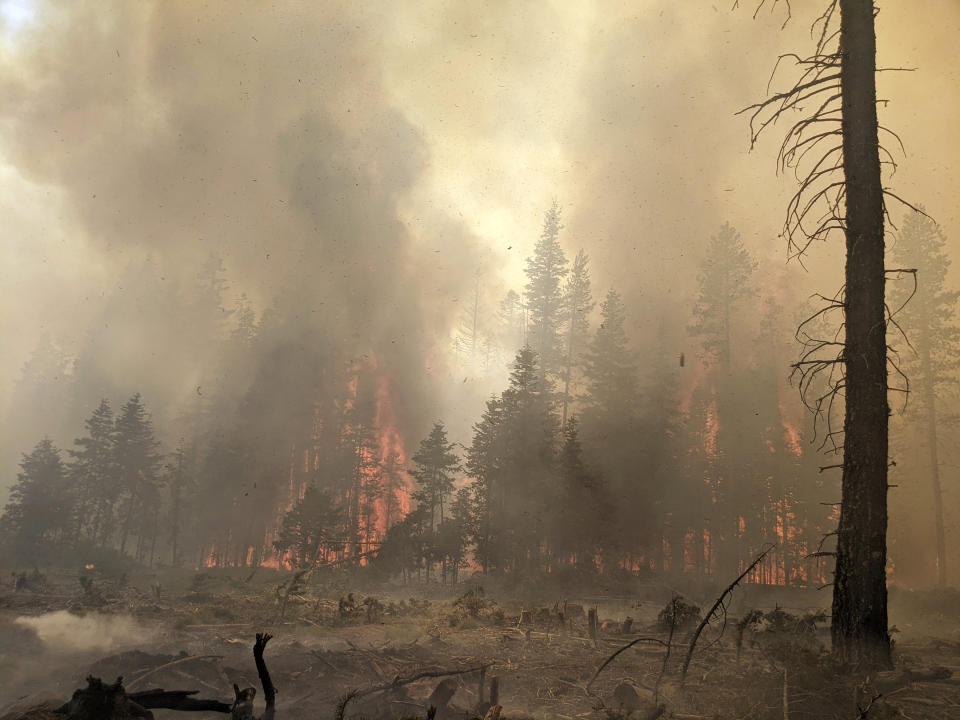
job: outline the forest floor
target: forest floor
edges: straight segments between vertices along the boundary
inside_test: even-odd
[[[743,718],[800,720],[810,718],[958,718],[960,710],[960,592],[891,592],[891,622],[896,624],[896,669],[867,679],[835,674],[824,649],[829,643],[823,611],[830,598],[825,592],[743,585],[734,592],[727,623],[712,622],[699,638],[685,682],[681,670],[695,623],[678,626],[667,650],[668,631],[657,618],[676,590],[654,579],[560,594],[548,589],[480,587],[476,580],[453,587],[436,585],[378,586],[341,576],[306,578],[268,570],[184,572],[171,570],[114,577],[51,571],[16,590],[10,581],[0,587],[0,720],[24,717],[25,708],[63,703],[91,674],[110,682],[122,675],[127,690],[199,690],[198,697],[232,702],[233,685],[259,687],[252,652],[255,632],[267,631],[275,635],[264,656],[278,692],[277,719],[337,718],[339,701],[350,691],[358,691],[341,713],[345,718],[425,717],[428,704],[440,705],[439,719],[484,717],[495,677],[503,719],[520,718]],[[684,594],[690,602],[709,608],[718,588],[687,583]],[[583,610],[596,607],[602,624],[594,642]],[[155,718],[217,718],[225,715],[160,711]],[[618,655],[597,675],[598,668],[620,648],[640,637],[646,638]]]

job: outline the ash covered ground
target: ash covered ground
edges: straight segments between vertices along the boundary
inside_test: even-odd
[[[952,592],[891,591],[897,669],[868,678],[835,674],[829,661],[828,591],[749,585],[736,588],[726,604],[728,613],[707,624],[699,637],[685,681],[680,680],[692,633],[724,587],[627,577],[565,592],[548,584],[480,578],[454,586],[374,583],[361,573],[296,574],[264,569],[110,573],[95,571],[6,574],[0,595],[0,718],[37,718],[37,708],[59,706],[92,675],[111,682],[121,675],[128,693],[157,688],[198,691],[198,697],[232,703],[233,685],[260,687],[251,648],[257,631],[274,634],[264,656],[277,691],[278,719],[353,717],[380,718],[426,717],[429,705],[439,705],[438,718],[488,717],[491,698],[502,707],[502,718],[857,718],[953,718],[960,708],[960,682],[951,677],[960,666],[960,613]],[[155,710],[155,718],[216,718],[224,714]],[[598,610],[597,639],[591,638],[590,609]],[[619,649],[639,638],[638,642],[597,671]],[[358,693],[342,708],[342,700],[350,692]]]

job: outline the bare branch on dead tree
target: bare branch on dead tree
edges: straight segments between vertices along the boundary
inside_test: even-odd
[[[836,440],[840,433],[834,430],[836,399],[842,395],[844,384],[844,342],[840,337],[841,329],[832,336],[823,337],[824,329],[815,329],[816,323],[824,320],[829,313],[835,310],[844,311],[844,287],[832,297],[817,294],[812,296],[821,303],[820,307],[799,324],[794,336],[802,348],[800,358],[792,364],[791,381],[797,383],[802,400],[814,417],[814,434],[812,443],[819,437],[823,439],[818,449],[835,452],[840,448]]]
[[[815,41],[814,53],[807,58],[793,52],[781,54],[776,61],[768,81],[766,98],[743,109],[737,114],[749,114],[751,150],[765,131],[795,112],[803,115],[791,124],[785,133],[777,154],[777,173],[792,172],[798,183],[797,190],[788,202],[781,234],[787,243],[789,257],[805,268],[804,259],[813,244],[845,231],[845,172],[842,148],[841,109],[842,90],[840,72],[842,57],[839,46],[839,1],[831,0],[811,24],[810,32]],[[808,332],[814,322],[819,322],[833,310],[845,311],[842,289],[834,298],[819,297],[825,303],[798,326],[796,338],[802,347],[800,359],[792,365],[791,380],[796,382],[804,403],[814,414],[814,440],[822,438],[819,450],[838,453],[842,446],[842,431],[834,429],[843,394],[845,365],[842,319],[833,337]],[[909,395],[909,383],[901,368],[896,350],[890,347],[889,360],[890,374],[899,381],[892,390],[904,394],[904,404]],[[787,64],[798,70],[788,89],[771,91],[778,76]],[[896,318],[902,307],[896,310],[886,309],[887,321],[912,350],[912,345]],[[891,226],[895,227],[886,206],[886,199],[890,198],[918,212],[922,211],[885,187],[883,210]],[[891,152],[880,144],[881,165],[895,172],[898,164]],[[905,153],[900,136],[881,124],[877,129]],[[914,68],[890,67],[882,71],[910,71]],[[760,0],[755,9],[754,18],[767,1]]]

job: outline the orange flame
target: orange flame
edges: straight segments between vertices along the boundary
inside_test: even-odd
[[[708,406],[706,410],[706,416],[703,431],[703,447],[706,457],[713,459],[717,459],[719,454],[718,447],[718,440],[720,425],[716,401],[714,400]]]
[[[801,458],[803,453],[801,441],[801,435],[799,429],[791,423],[784,419],[782,423],[784,431],[784,439],[787,450],[796,458]]]
[[[410,512],[412,489],[408,475],[401,470],[407,458],[406,447],[399,430],[392,390],[392,384],[386,375],[379,375],[375,397],[376,407],[376,423],[378,430],[379,458],[381,469],[393,465],[397,471],[397,480],[400,486],[396,488],[396,497],[397,507],[391,512],[387,506],[389,498],[382,497],[378,500],[377,515],[379,523],[378,530],[384,535],[389,528],[387,524],[391,525]],[[392,478],[384,477],[388,483]]]

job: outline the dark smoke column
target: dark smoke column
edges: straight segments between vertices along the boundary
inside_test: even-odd
[[[840,0],[841,28],[842,141],[846,197],[846,264],[845,321],[846,325],[844,450],[841,513],[839,525],[833,603],[832,636],[834,655],[845,665],[865,667],[890,667],[890,641],[887,626],[886,553],[887,511],[888,420],[883,205],[876,105],[876,42],[873,0]]]

